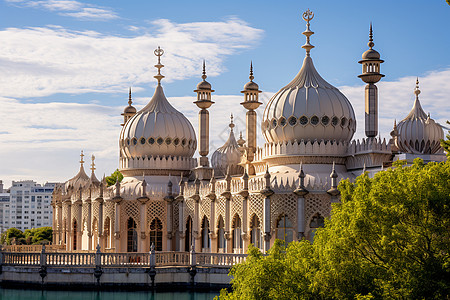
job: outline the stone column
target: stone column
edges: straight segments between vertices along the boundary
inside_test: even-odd
[[[271,201],[270,197],[274,194],[270,187],[270,176],[271,178],[267,168],[266,172],[265,177],[264,175],[266,182],[265,187],[261,192],[265,197],[264,201],[263,214],[264,217],[263,224],[264,247],[263,248],[264,252],[266,252],[270,249],[271,231]]]
[[[65,200],[65,205],[67,206],[66,227],[65,233],[66,237],[66,249],[67,251],[71,251],[72,249],[72,233],[71,235],[72,229],[72,218],[71,209],[72,209],[71,205],[71,201],[72,200],[69,199]]]
[[[167,187],[167,195],[165,198],[167,210],[166,211],[166,224],[167,230],[166,229],[167,234],[166,237],[167,237],[167,241],[165,247],[165,251],[172,251],[172,239],[174,235],[173,232],[173,204],[174,200],[172,186],[173,188],[173,183],[169,180]]]
[[[249,177],[245,169],[242,179],[244,184],[243,188],[244,189],[238,193],[243,197],[243,212],[242,229],[243,249],[243,253],[246,253],[246,251],[250,243],[249,225],[248,218],[248,199],[249,195],[248,188],[248,183]]]
[[[199,211],[199,207],[200,197],[199,193],[200,189],[200,181],[197,177],[194,183],[195,185],[195,194],[191,197],[194,201],[194,207],[193,228],[193,238],[195,246],[195,251],[197,252],[201,252],[202,245],[201,244],[201,233],[200,235],[201,229],[201,222],[200,218],[201,218]]]
[[[62,219],[63,221],[62,214],[62,204],[60,201],[56,203],[56,208],[58,216],[57,221],[56,219],[58,226],[58,233],[57,244],[62,244],[63,234],[66,234],[63,232],[63,228]]]
[[[301,240],[305,235],[305,196],[310,192],[305,188],[304,183],[304,179],[306,176],[303,171],[302,165],[301,167],[300,165],[299,178],[299,184],[296,190],[294,190],[294,193],[298,196],[297,201],[297,240]]]
[[[226,182],[226,190],[221,195],[226,198],[225,213],[225,229],[224,227],[225,235],[225,252],[227,253],[231,253],[233,252],[232,245],[232,236],[230,222],[231,224],[231,202],[232,198],[231,189],[231,177],[229,173],[229,168],[227,174],[225,178]]]
[[[80,199],[73,204],[78,206],[77,219],[77,232],[76,230],[77,249],[75,250],[82,250],[82,237],[83,225],[84,225],[82,221],[82,200]]]
[[[93,234],[92,229],[92,204],[91,199],[88,199],[85,202],[87,206],[88,204],[87,221],[87,225],[88,243],[88,250],[92,250],[96,248],[94,246],[92,249],[92,238]]]
[[[211,244],[210,248],[212,253],[217,253],[218,249],[217,248],[217,237],[218,237],[216,233],[216,217],[215,210],[216,202],[215,185],[216,181],[214,177],[214,172],[210,181],[210,192],[207,196],[210,200],[211,201],[210,206],[210,231],[209,235]]]
[[[189,249],[185,249],[185,231],[184,212],[184,205],[185,207],[184,201],[184,197],[181,195],[177,197],[177,198],[179,209],[179,229],[178,227],[179,233],[179,247],[180,251],[189,251]]]
[[[150,250],[150,246],[149,244],[147,248],[147,244],[148,244],[146,239],[148,230],[147,225],[148,224],[147,217],[147,201],[150,200],[146,197],[141,197],[137,199],[140,203],[140,233],[138,247],[138,252],[147,252],[149,248]]]
[[[104,224],[103,223],[103,205],[104,201],[102,197],[101,199],[100,197],[95,200],[99,203],[98,216],[98,238],[99,240],[97,241],[103,251],[104,251],[105,247],[105,243],[103,235]]]
[[[115,248],[115,252],[122,252],[120,241],[121,225],[121,203],[123,199],[121,198],[116,198],[114,199],[113,199],[115,203],[115,221],[114,236],[115,244],[114,242]]]

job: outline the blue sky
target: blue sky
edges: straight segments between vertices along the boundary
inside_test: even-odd
[[[373,22],[375,47],[385,61],[381,70],[386,76],[379,85],[380,95],[380,136],[387,138],[394,119],[403,119],[412,106],[415,77],[419,76],[422,106],[441,124],[450,118],[450,69],[449,50],[450,6],[443,0],[421,1],[160,1],[144,1],[2,0],[0,6],[0,118],[5,121],[0,133],[0,178],[8,182],[13,179],[35,179],[39,181],[63,181],[76,174],[79,149],[84,149],[87,154],[96,153],[98,173],[110,173],[117,165],[117,139],[120,129],[120,111],[126,103],[128,85],[133,87],[136,106],[141,107],[152,97],[154,85],[155,61],[153,50],[159,44],[166,52],[162,59],[165,92],[172,104],[185,114],[197,126],[197,107],[192,104],[195,86],[200,80],[202,59],[207,61],[208,80],[214,85],[216,103],[210,111],[215,120],[211,151],[220,146],[227,134],[228,113],[235,111],[238,131],[243,129],[244,112],[239,106],[241,88],[248,80],[249,62],[253,60],[255,80],[264,92],[263,98],[266,103],[272,94],[289,82],[300,69],[304,54],[303,48],[305,23],[300,14],[309,7],[315,14],[310,27],[316,34],[311,37],[313,60],[318,71],[328,82],[340,88],[352,103],[360,120],[355,139],[363,137],[363,84],[357,77],[362,68],[357,62],[367,47],[369,22]]]

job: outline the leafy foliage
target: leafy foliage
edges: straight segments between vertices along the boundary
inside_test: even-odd
[[[450,129],[449,132],[446,136],[446,140],[441,140],[441,145],[444,149],[446,152],[447,157],[450,157]],[[449,4],[450,6],[450,0],[447,0],[447,1]],[[450,125],[450,123],[448,120],[447,123],[448,124]]]
[[[117,169],[110,175],[111,176],[106,177],[106,181],[108,186],[111,186],[114,185],[118,179],[120,183],[123,179],[123,176],[121,172]]]
[[[28,229],[23,232],[16,228],[10,228],[1,235],[0,240],[1,244],[11,245],[14,242],[19,245],[44,244],[49,244],[52,240],[52,236],[53,232],[51,227],[41,227],[39,228]]]
[[[266,257],[257,249],[249,247],[249,260],[231,269],[233,292],[222,291],[219,299],[414,299],[448,299],[450,291],[450,162],[424,164],[422,160],[416,159],[411,167],[399,167],[376,174],[373,180],[364,174],[357,178],[355,183],[345,180],[340,183],[341,203],[333,204],[332,217],[325,222],[325,227],[317,230],[313,245],[306,241],[293,242],[285,249],[277,241]]]

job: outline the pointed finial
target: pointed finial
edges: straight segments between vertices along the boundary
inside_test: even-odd
[[[306,56],[310,56],[310,50],[315,47],[314,46],[310,44],[310,36],[314,34],[314,32],[310,30],[310,22],[313,18],[314,17],[314,13],[312,12],[308,9],[308,10],[304,12],[302,16],[303,18],[307,23],[307,28],[302,34],[306,36],[306,43],[301,47],[304,48],[306,51]]]
[[[129,96],[128,103],[130,107],[132,104],[132,95],[131,97],[132,94],[131,87],[129,87]]]
[[[95,157],[92,153],[91,159],[92,163],[91,164],[91,170],[93,174],[95,169],[96,169],[95,166]]]
[[[332,171],[330,175],[331,178],[337,178],[338,176],[335,170],[335,163],[333,160]]]
[[[206,72],[205,60],[203,60],[203,68],[202,75],[202,79],[205,81],[207,77]]]
[[[83,150],[81,150],[81,154],[80,155],[81,158],[80,163],[82,167],[84,163],[83,157],[84,159],[84,155]]]
[[[416,94],[416,99],[418,99],[418,97],[421,92],[419,88],[419,81],[417,76],[416,81],[416,85],[414,91],[415,96]]]
[[[374,45],[373,41],[373,37],[372,22],[370,24],[369,36],[369,40],[368,45],[370,48],[371,49],[372,49]]]
[[[252,60],[251,62],[250,69],[250,73],[249,77],[250,81],[253,81],[254,77],[253,75],[253,71]]]
[[[158,74],[154,76],[158,81],[158,85],[160,85],[161,80],[165,77],[160,73],[160,69],[165,66],[161,64],[160,59],[163,54],[164,54],[164,50],[159,47],[161,46],[158,46],[158,48],[154,50],[154,55],[158,57],[158,62],[155,66],[158,70]]]
[[[231,112],[230,118],[230,122],[229,126],[231,129],[232,132],[234,130],[232,129],[236,126],[235,125],[233,122],[233,115]]]

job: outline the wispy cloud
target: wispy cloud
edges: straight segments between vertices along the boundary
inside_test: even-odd
[[[40,1],[32,0],[7,0],[5,1],[20,7],[27,7],[47,10],[49,11],[56,12],[61,15],[68,16],[83,20],[95,20],[102,21],[115,19],[119,17],[112,9],[89,4],[77,1],[71,0],[38,0]]]
[[[208,75],[218,75],[225,69],[223,63],[226,56],[235,53],[238,49],[250,47],[261,39],[263,31],[252,27],[237,18],[218,22],[180,24],[166,20],[156,20],[145,32],[129,37],[103,34],[95,31],[73,31],[57,26],[25,28],[10,28],[0,31],[0,39],[2,43],[0,50],[0,87],[4,96],[19,97],[35,97],[46,96],[57,93],[66,93],[77,94],[89,92],[113,92],[122,91],[128,86],[147,85],[154,81],[154,60],[153,51],[159,44],[166,51],[162,61],[166,66],[163,71],[168,81],[184,79],[197,75],[202,58],[208,60]]]

